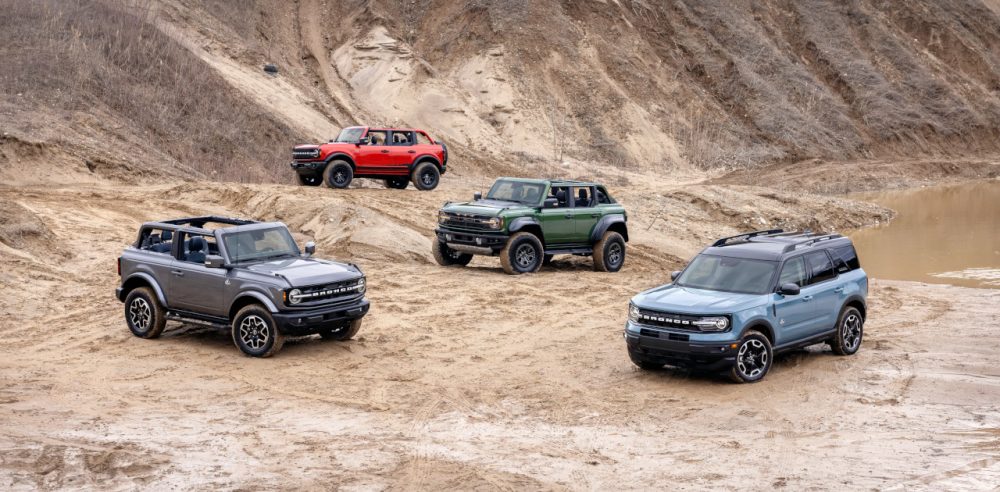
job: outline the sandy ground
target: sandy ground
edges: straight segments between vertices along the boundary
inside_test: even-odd
[[[532,276],[504,276],[495,258],[476,259],[468,269],[445,269],[432,264],[428,253],[435,209],[445,200],[472,195],[473,183],[446,177],[446,185],[431,193],[364,188],[340,192],[269,185],[168,184],[152,187],[85,185],[64,188],[0,187],[5,226],[0,247],[0,337],[0,489],[153,487],[157,488],[528,489],[655,489],[991,488],[1000,482],[1000,376],[990,331],[1000,324],[1000,291],[881,281],[872,282],[871,313],[862,350],[852,358],[834,357],[825,346],[781,356],[765,382],[735,386],[716,376],[672,370],[642,373],[627,360],[621,333],[629,296],[660,283],[706,239],[760,220],[803,225],[817,220],[845,228],[884,219],[885,209],[823,197],[791,196],[749,187],[636,185],[616,194],[632,213],[629,259],[620,274],[598,274],[584,258],[562,260]],[[359,262],[369,277],[372,308],[358,339],[342,344],[309,338],[292,341],[272,360],[241,357],[226,333],[172,322],[159,340],[135,339],[124,326],[121,304],[114,299],[114,259],[143,220],[208,212],[287,221],[301,239],[316,239],[321,255]],[[788,200],[798,200],[798,216],[781,211]]]

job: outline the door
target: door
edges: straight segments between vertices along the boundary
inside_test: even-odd
[[[398,173],[403,174],[409,174],[409,167],[417,155],[414,132],[410,131],[392,131],[389,137],[391,142],[389,155],[391,159],[390,164],[397,168]]]
[[[173,308],[216,316],[226,316],[228,306],[224,306],[226,295],[228,270],[223,268],[205,268],[203,259],[210,254],[219,255],[214,237],[195,234],[184,233],[182,242],[178,244],[178,257],[171,266],[170,271],[171,280],[169,290],[169,298]]]
[[[369,130],[367,134],[369,141],[367,144],[358,146],[357,174],[379,173],[391,171],[391,147],[388,143],[389,132],[385,130]]]
[[[844,287],[837,282],[837,274],[831,258],[825,250],[811,251],[805,255],[805,260],[810,272],[809,283],[809,289],[813,298],[813,316],[810,330],[811,334],[815,335],[832,330],[835,326],[839,307],[839,301]]]
[[[542,229],[547,245],[565,244],[572,240],[575,234],[575,226],[568,187],[551,187],[549,198],[557,198],[558,204],[556,208],[543,208],[539,214]]]
[[[808,271],[802,255],[785,260],[779,278],[778,286],[788,283],[794,283],[800,286],[801,290],[800,294],[795,296],[787,296],[779,294],[774,294],[775,313],[777,318],[776,345],[781,345],[806,338],[812,333],[812,319],[814,314],[813,293],[807,285],[808,281]]]
[[[596,206],[596,198],[592,187],[570,187],[573,202],[572,215],[574,223],[574,237],[572,242],[585,244],[589,243],[590,233],[601,217],[600,211]]]

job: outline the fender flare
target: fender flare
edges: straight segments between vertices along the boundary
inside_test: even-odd
[[[592,229],[590,239],[591,243],[596,243],[608,229],[611,225],[619,223],[626,224],[625,218],[623,214],[610,214],[602,217]],[[626,226],[626,232],[624,235],[624,240],[628,243],[627,224]]]
[[[411,163],[408,167],[410,172],[412,172],[419,162],[430,160],[439,170],[442,166],[436,157],[431,154],[421,154],[413,159]]]
[[[858,294],[852,294],[846,298],[842,304],[841,308],[841,312],[850,304],[855,301],[861,304],[862,308],[861,312],[863,321],[867,321],[867,303],[865,298]]]
[[[124,285],[136,278],[140,278],[146,281],[152,288],[157,297],[158,300],[162,306],[167,307],[168,305],[164,293],[153,276],[145,272],[135,272],[126,278],[122,285]],[[125,299],[120,299],[124,302]]]
[[[776,343],[776,334],[773,328],[766,318],[760,317],[750,319],[746,322],[739,335],[741,340],[747,331],[754,329],[758,331],[762,331],[766,337],[768,337],[771,342],[773,348]]]
[[[327,166],[333,160],[339,158],[348,162],[352,169],[356,169],[356,165],[353,158],[349,154],[342,152],[336,152],[326,157],[324,162]]]
[[[237,304],[241,300],[249,297],[258,301],[262,304],[272,313],[277,313],[278,309],[270,299],[266,295],[254,290],[251,290],[242,292],[233,299],[229,306],[229,310],[227,312],[232,310],[233,306]]]
[[[507,227],[510,236],[524,229],[529,226],[538,226],[540,238],[544,246],[544,236],[541,230],[541,224],[534,217],[528,216],[514,218]]]

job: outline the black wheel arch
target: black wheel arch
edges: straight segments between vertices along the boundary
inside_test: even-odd
[[[238,295],[233,301],[228,312],[228,319],[233,320],[238,312],[245,307],[254,304],[260,305],[264,309],[272,313],[276,312],[277,310],[271,301],[267,299],[264,295],[253,291],[248,291]]]
[[[325,163],[327,166],[334,160],[343,160],[347,162],[351,166],[352,170],[356,170],[356,165],[354,159],[348,154],[340,152],[332,154],[326,158]]]
[[[544,236],[542,230],[541,225],[534,217],[517,217],[512,220],[508,226],[508,231],[510,235],[512,235],[518,232],[529,232],[538,237],[544,248],[545,244]]]
[[[600,240],[604,233],[610,230],[619,233],[627,243],[629,240],[628,232],[625,218],[623,214],[610,214],[602,217],[593,228],[590,239],[591,243],[595,243]]]
[[[749,323],[745,326],[740,334],[741,339],[750,331],[757,331],[763,334],[768,340],[773,348],[775,345],[775,341],[774,330],[768,322],[762,319],[758,319]]]
[[[848,307],[853,307],[857,309],[860,313],[863,321],[867,319],[867,310],[866,303],[863,297],[857,295],[853,295],[848,298],[844,303],[841,309],[841,312]]]
[[[167,306],[165,296],[162,290],[153,278],[143,272],[132,274],[122,285],[119,298],[123,303],[131,291],[141,287],[148,287],[152,289],[161,305]]]
[[[416,167],[425,162],[430,162],[436,166],[440,172],[442,166],[440,162],[433,156],[429,154],[422,154],[414,159],[412,164],[409,167],[409,171],[412,172]]]

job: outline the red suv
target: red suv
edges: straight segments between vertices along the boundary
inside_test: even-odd
[[[423,130],[392,128],[349,127],[343,129],[336,139],[322,145],[299,145],[294,147],[292,167],[297,173],[300,184],[308,186],[317,186],[324,182],[331,188],[347,188],[354,177],[382,179],[388,188],[405,189],[411,180],[418,190],[432,190],[438,185],[440,178],[446,171],[448,152],[444,143],[434,140]]]

